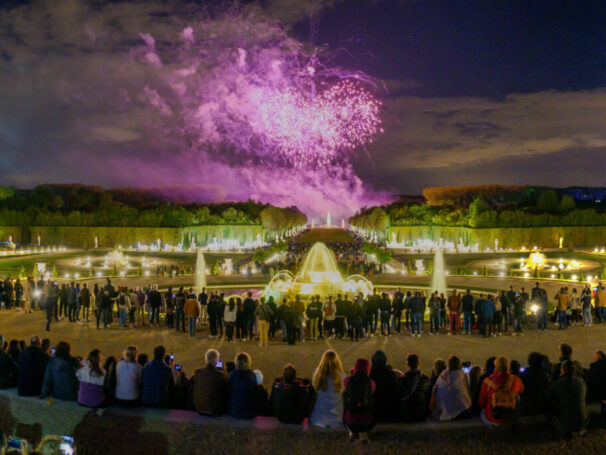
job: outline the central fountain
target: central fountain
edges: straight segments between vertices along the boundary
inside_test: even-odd
[[[430,293],[436,292],[446,294],[447,290],[445,272],[444,259],[442,249],[438,247],[434,255],[434,259],[432,277],[432,288],[430,289]]]
[[[353,275],[344,279],[338,269],[334,253],[321,242],[316,242],[305,257],[300,271],[295,275],[285,270],[276,273],[265,289],[264,294],[279,298],[285,295],[299,294],[303,297],[314,295],[324,296],[348,293],[354,295],[360,292],[364,295],[371,294],[373,287],[371,282],[361,275]]]
[[[206,271],[205,273],[206,266],[205,259],[203,253],[200,248],[197,252],[195,274],[195,288],[196,295],[199,295],[204,287],[206,287]]]

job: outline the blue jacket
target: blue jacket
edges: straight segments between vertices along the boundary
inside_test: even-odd
[[[50,358],[37,346],[28,346],[20,355],[18,365],[18,394],[22,396],[39,396],[42,390],[42,386],[47,364]]]
[[[143,380],[142,401],[145,406],[152,407],[162,407],[166,408],[170,407],[174,383],[174,379],[172,369],[162,360],[155,359],[145,366],[143,372]]]
[[[231,372],[229,379],[229,389],[228,412],[231,417],[247,419],[255,417],[256,411],[257,380],[255,374],[249,370],[237,369]]]
[[[483,313],[484,317],[491,318],[494,316],[496,308],[495,302],[491,300],[485,300],[484,302],[483,309]]]
[[[76,401],[78,396],[79,382],[76,376],[76,371],[80,366],[78,360],[72,357],[68,359],[57,357],[50,359],[46,368],[41,394],[41,398],[52,397],[58,399],[69,401]]]

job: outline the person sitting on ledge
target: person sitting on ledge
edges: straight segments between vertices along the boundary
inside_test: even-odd
[[[116,368],[116,383],[115,394],[116,402],[119,406],[128,407],[137,407],[141,405],[140,394],[142,374],[142,367],[137,362],[137,348],[133,346],[128,346],[124,352],[123,359],[118,362]]]
[[[482,408],[481,417],[484,422],[490,425],[497,425],[514,421],[517,415],[519,397],[524,391],[524,386],[520,378],[509,373],[509,361],[507,357],[502,356],[495,359],[495,370],[493,374],[484,380],[481,389],[479,399],[479,403]]]
[[[201,414],[211,416],[218,416],[227,413],[228,391],[228,377],[226,373],[226,367],[218,368],[217,363],[220,358],[220,353],[214,349],[208,349],[205,355],[206,364],[204,368],[196,370],[192,379],[193,395],[194,408]]]
[[[42,352],[41,347],[42,341],[40,335],[34,335],[30,341],[30,345],[21,352],[18,364],[18,392],[20,396],[27,396],[31,397],[40,395],[47,365],[50,359],[48,355]]]
[[[13,359],[5,350],[5,341],[4,337],[0,334],[0,389],[5,389],[17,386],[18,370],[17,363]]]
[[[61,341],[57,344],[55,357],[51,358],[46,368],[42,390],[41,394],[41,398],[52,397],[58,399],[69,401],[77,401],[79,385],[76,373],[80,366],[78,359],[70,355],[71,345],[65,341]]]
[[[398,398],[400,410],[400,420],[406,422],[417,422],[425,420],[429,416],[430,382],[429,378],[419,370],[419,359],[416,354],[412,354],[407,357],[407,363],[409,370],[398,380]]]
[[[102,365],[102,357],[99,349],[94,349],[89,354],[87,358],[82,361],[82,367],[75,373],[79,381],[78,402],[82,406],[94,408],[99,408],[105,406],[107,402],[104,387],[106,376],[106,372]]]
[[[174,379],[172,365],[167,365],[164,360],[166,350],[164,346],[158,346],[154,348],[154,359],[143,368],[142,391],[142,402],[144,406],[155,408],[170,408],[174,395],[175,380]]]
[[[229,375],[229,390],[228,411],[230,416],[235,418],[244,419],[254,418],[256,414],[257,400],[257,377],[251,370],[251,359],[249,354],[242,352],[237,354],[235,361],[236,369]]]
[[[468,377],[462,369],[462,364],[460,359],[455,356],[451,356],[448,360],[448,370],[442,372],[439,376],[433,389],[430,407],[433,408],[433,415],[435,419],[442,421],[447,421],[469,417],[471,415],[472,401],[470,390]]]
[[[283,369],[282,377],[276,379],[272,385],[270,401],[270,406],[273,414],[281,423],[300,424],[309,414],[309,410],[313,395],[313,389],[308,379],[300,379],[296,377],[296,371],[293,365],[288,362]]]

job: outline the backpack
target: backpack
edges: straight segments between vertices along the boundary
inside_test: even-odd
[[[366,375],[362,373],[356,373],[350,377],[347,385],[343,393],[344,409],[353,414],[362,414],[370,412],[372,409],[372,386],[371,379]]]
[[[488,379],[486,379],[488,386],[495,389],[491,396],[491,400],[490,404],[494,418],[498,420],[502,420],[510,418],[514,415],[517,403],[516,394],[510,389],[515,377],[514,375],[510,375],[507,381],[504,385],[497,387],[495,383]]]
[[[333,310],[332,305],[327,305],[325,309],[325,312],[326,316],[332,316],[333,314]]]

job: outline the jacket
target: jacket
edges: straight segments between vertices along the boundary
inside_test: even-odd
[[[263,303],[255,309],[255,315],[260,319],[258,320],[269,322],[272,320],[272,316],[274,315],[273,309],[271,307],[268,303]]]
[[[270,406],[273,416],[277,418],[280,422],[286,423],[299,424],[308,416],[309,409],[313,396],[313,388],[307,380],[296,379],[288,384],[283,378],[279,378],[274,381],[271,391],[270,402]]]
[[[58,399],[69,401],[77,401],[79,385],[76,373],[80,366],[79,362],[76,358],[72,357],[65,359],[61,357],[55,357],[50,359],[47,365],[45,373],[41,395],[41,398],[52,397]]]
[[[17,384],[18,373],[18,369],[17,365],[11,356],[0,347],[0,389],[5,389],[15,387]]]
[[[92,374],[89,361],[85,359],[82,363],[82,367],[76,372],[76,376],[79,381],[78,403],[84,406],[95,408],[103,406],[106,400],[104,388],[105,377],[105,373],[102,369],[103,376],[99,377]]]
[[[228,376],[223,372],[218,370],[212,365],[206,365],[204,368],[196,370],[192,379],[193,385],[193,395],[194,407],[199,413],[207,415],[215,416],[224,415],[227,411],[228,392],[229,390],[228,383]]]
[[[200,316],[200,308],[199,304],[197,300],[193,298],[189,298],[185,303],[183,307],[183,309],[185,316],[190,317],[196,318]]]
[[[447,307],[449,311],[454,312],[459,312],[460,310],[461,303],[461,299],[459,295],[457,294],[452,294],[448,296],[448,300]]]
[[[376,390],[376,386],[374,382],[370,377],[370,362],[366,359],[357,359],[351,376],[345,378],[344,385],[346,389],[349,382],[358,375],[363,375],[362,378],[366,376],[370,382],[371,392],[373,396]],[[375,419],[373,410],[372,408],[365,412],[352,414],[346,407],[344,414],[343,421],[348,425],[365,425],[373,423]]]
[[[463,412],[472,408],[472,398],[470,392],[468,376],[460,369],[458,370],[447,370],[441,373],[434,386],[432,394],[432,401],[435,405],[434,415],[438,420],[443,421],[453,420]]]
[[[602,360],[599,360],[590,364],[590,367],[587,373],[587,401],[588,403],[600,401],[606,399],[606,361]]]
[[[409,370],[406,374],[398,379],[398,396],[400,420],[407,422],[416,422],[425,420],[429,413],[429,404],[431,388],[430,379],[419,370]]]
[[[521,407],[522,415],[536,415],[544,413],[547,395],[549,388],[550,377],[547,371],[543,368],[532,367],[528,366],[524,372],[519,375],[524,385],[524,391],[522,395]]]
[[[171,404],[174,390],[174,379],[172,369],[162,360],[155,359],[144,367],[143,372],[142,403],[148,407],[152,407],[169,408]]]
[[[421,297],[413,297],[410,301],[411,314],[412,313],[424,313],[425,309],[425,299]]]
[[[382,367],[372,367],[370,375],[375,384],[375,391],[373,396],[375,406],[374,411],[377,422],[387,422],[397,420],[398,411],[397,400],[398,376],[391,368],[384,366]]]
[[[257,380],[255,375],[251,370],[237,369],[231,372],[229,379],[229,388],[228,411],[230,416],[236,418],[247,419],[255,417],[256,411]]]
[[[489,422],[497,424],[502,423],[502,421],[495,419],[492,413],[491,397],[495,390],[494,388],[489,385],[488,381],[484,380],[481,387],[479,399],[479,403],[484,412],[484,416]],[[509,372],[503,373],[496,370],[489,378],[498,388],[506,384],[510,376],[511,376]],[[524,386],[519,377],[515,376],[511,384],[510,389],[517,397],[524,392]]]
[[[466,294],[461,298],[462,304],[462,311],[465,312],[473,312],[474,309],[473,304],[474,299],[472,295],[470,294]]]
[[[22,396],[39,396],[42,390],[42,386],[47,365],[50,358],[47,354],[43,353],[39,347],[35,346],[28,346],[20,355],[18,365],[18,393]]]
[[[582,378],[574,375],[562,376],[551,385],[547,400],[547,415],[548,419],[554,428],[558,436],[562,437],[570,435],[574,432],[579,432],[587,427],[588,417],[585,400],[586,392],[586,385]]]

